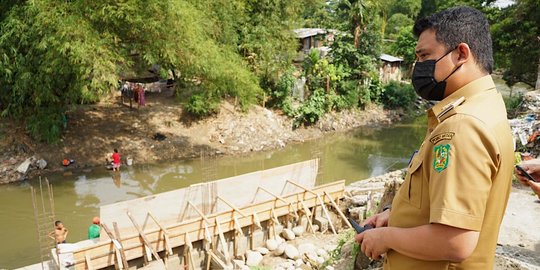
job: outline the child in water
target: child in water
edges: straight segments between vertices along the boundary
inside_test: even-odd
[[[49,232],[49,237],[55,240],[57,245],[58,244],[66,243],[67,233],[68,235],[68,229],[64,227],[63,223],[59,220],[58,220],[56,221],[55,222],[55,230],[50,233]]]
[[[120,165],[121,161],[120,163],[121,158],[119,154],[117,149],[115,147],[114,152],[112,155],[113,162],[113,166],[112,167],[113,171],[119,171]]]

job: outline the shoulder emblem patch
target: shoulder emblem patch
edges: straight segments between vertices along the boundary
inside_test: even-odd
[[[434,170],[440,173],[442,171],[447,168],[449,162],[449,158],[450,144],[446,144],[442,145],[438,145],[434,147],[434,157],[433,166]]]
[[[444,140],[451,140],[455,134],[454,132],[446,132],[442,133],[435,135],[428,140],[433,144],[436,144],[441,141]]]

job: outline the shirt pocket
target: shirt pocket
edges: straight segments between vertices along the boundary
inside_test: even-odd
[[[423,177],[422,162],[422,157],[417,153],[413,158],[407,170],[407,174],[402,188],[404,192],[401,192],[403,199],[408,203],[417,208],[421,208],[422,194]]]

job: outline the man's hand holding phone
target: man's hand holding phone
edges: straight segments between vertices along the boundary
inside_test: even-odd
[[[517,165],[515,166],[517,174],[526,178],[527,180],[535,182],[539,182],[532,176],[522,167],[519,165]]]
[[[540,182],[538,182],[540,179],[540,159],[535,159],[531,160],[525,161],[516,166],[515,170],[516,176],[523,185],[528,186],[540,197]]]

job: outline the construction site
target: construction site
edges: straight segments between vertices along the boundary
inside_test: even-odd
[[[240,261],[245,261],[249,250],[253,250],[266,245],[267,241],[290,233],[292,229],[310,232],[331,230],[334,235],[343,225],[351,226],[337,204],[344,194],[345,180],[318,186],[314,186],[318,168],[318,159],[200,184],[172,191],[100,207],[100,215],[102,231],[100,239],[86,240],[72,244],[54,244],[46,235],[54,218],[54,206],[52,188],[48,182],[41,186],[39,191],[33,190],[33,195],[43,262],[33,266],[38,268],[59,269],[127,269],[131,268],[152,269],[241,269]],[[287,254],[295,259],[300,259],[299,255]]]

